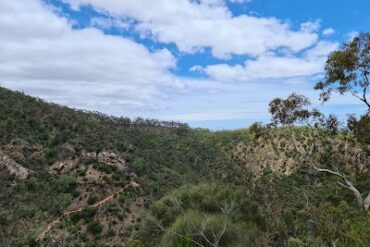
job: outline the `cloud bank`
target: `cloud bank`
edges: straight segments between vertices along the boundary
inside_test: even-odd
[[[220,58],[226,58],[231,55],[249,55],[256,56],[273,49],[284,48],[297,52],[311,46],[317,42],[319,36],[316,32],[317,24],[313,22],[303,23],[299,29],[295,30],[287,23],[272,17],[268,18],[244,15],[234,16],[222,0],[204,0],[200,1],[178,0],[145,0],[127,1],[105,0],[62,0],[68,3],[75,9],[88,5],[103,13],[107,13],[118,18],[125,17],[131,18],[139,22],[135,26],[136,30],[140,32],[142,36],[146,36],[163,43],[174,43],[180,51],[194,53],[210,47],[214,56]]]
[[[41,96],[50,100],[66,103],[70,105],[81,106],[92,108],[106,100],[121,102],[123,107],[148,106],[157,98],[165,97],[159,87],[182,88],[181,81],[168,71],[176,66],[176,58],[166,49],[150,51],[144,46],[122,37],[107,35],[97,28],[89,28],[77,30],[72,28],[72,24],[64,17],[56,15],[48,5],[36,0],[2,0],[0,4],[0,54],[0,72],[2,83],[12,88],[23,89],[32,93],[40,89],[44,92]],[[56,99],[52,93],[58,94]]]
[[[74,107],[101,111],[113,115],[139,116],[187,121],[228,120],[244,118],[248,119],[257,118],[262,119],[268,116],[265,106],[272,97],[286,95],[291,91],[301,90],[311,95],[309,82],[321,73],[327,54],[338,47],[337,43],[326,39],[336,31],[330,28],[322,30],[318,21],[305,22],[294,26],[275,17],[260,17],[246,14],[234,15],[228,7],[228,3],[237,4],[250,4],[244,0],[142,0],[128,1],[106,0],[1,0],[0,8],[0,84],[58,103]],[[53,2],[64,3],[77,13],[83,12],[83,7],[89,6],[93,10],[88,17],[88,25],[76,28],[77,19],[72,19],[65,9],[59,8]],[[193,57],[190,72],[191,76],[180,73],[179,60],[185,57]],[[210,56],[206,65],[196,63],[203,56]],[[138,39],[126,36],[124,32],[138,35]],[[112,34],[111,29],[123,31]]]

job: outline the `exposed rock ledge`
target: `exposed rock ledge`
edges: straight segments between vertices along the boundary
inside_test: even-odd
[[[117,167],[118,169],[123,171],[127,170],[126,162],[114,153],[112,152],[100,152],[98,155],[94,152],[87,152],[83,151],[81,154],[81,159],[85,161],[90,163],[98,161],[99,162],[106,165],[111,166]],[[56,162],[49,167],[49,172],[53,174],[65,174],[69,173],[75,169],[81,161],[79,157],[75,159],[68,159]]]
[[[50,173],[55,174],[63,174],[71,172],[75,167],[78,164],[79,160],[77,159],[73,160],[69,160],[59,161],[56,162],[52,165],[49,168]]]
[[[127,170],[127,166],[125,160],[121,159],[119,156],[112,152],[110,152],[104,151],[97,154],[94,152],[87,152],[83,151],[82,154],[82,158],[89,161],[94,161],[94,160],[107,165],[116,167],[120,170]]]
[[[115,153],[111,152],[100,152],[98,155],[98,161],[105,164],[110,166],[114,166],[121,170],[125,170],[127,169],[126,162],[116,155]]]
[[[23,180],[27,178],[30,173],[30,170],[17,163],[8,156],[7,156],[0,152],[0,167],[5,167],[5,168],[9,173],[9,174],[13,175],[17,178]]]

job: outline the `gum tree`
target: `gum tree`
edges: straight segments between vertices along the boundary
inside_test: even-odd
[[[370,108],[370,103],[367,95],[370,81],[370,33],[361,33],[350,42],[345,43],[341,48],[331,53],[327,60],[325,68],[325,75],[324,79],[315,85],[315,89],[321,90],[321,100],[325,102],[329,100],[333,92],[336,92],[340,94],[350,93],[361,101],[367,106],[369,114]]]
[[[269,110],[271,114],[274,125],[286,127],[289,131],[291,141],[296,152],[315,172],[328,174],[328,175],[337,177],[341,180],[336,182],[341,186],[351,191],[355,197],[360,208],[365,212],[370,213],[370,192],[364,197],[357,187],[351,182],[347,172],[343,172],[349,167],[353,167],[352,164],[340,164],[343,162],[337,162],[334,156],[331,156],[330,161],[330,165],[322,166],[319,161],[319,153],[318,149],[323,147],[325,136],[323,132],[333,133],[333,128],[336,129],[337,121],[332,115],[326,118],[316,109],[310,109],[310,101],[303,95],[292,94],[287,99],[276,98],[271,101],[269,105]],[[310,136],[310,144],[306,148],[300,145],[295,132],[292,126],[297,123],[316,128],[311,130],[312,133],[316,132],[316,135]],[[331,149],[327,152],[331,153]]]

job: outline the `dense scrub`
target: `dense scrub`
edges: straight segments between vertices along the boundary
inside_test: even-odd
[[[235,188],[223,185],[215,185],[201,184],[197,186],[185,186],[167,195],[155,203],[150,209],[147,224],[144,229],[150,232],[143,232],[140,237],[145,241],[145,236],[151,233],[151,238],[158,239],[160,236],[160,246],[177,246],[181,240],[189,241],[192,246],[196,246],[193,242],[206,246],[237,246],[256,245],[261,236],[265,226],[264,220],[260,213],[258,208],[249,195],[247,188]],[[165,234],[159,234],[158,229],[162,230]]]

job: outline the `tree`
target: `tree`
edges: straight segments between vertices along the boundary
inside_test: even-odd
[[[344,44],[341,49],[335,51],[330,54],[327,60],[325,68],[325,76],[324,80],[319,82],[315,85],[315,89],[321,90],[321,101],[327,101],[330,99],[332,92],[338,92],[342,94],[349,92],[368,106],[368,114],[370,111],[370,103],[367,97],[367,91],[369,86],[370,64],[370,33],[361,33],[350,42]]]
[[[305,96],[293,94],[286,99],[275,98],[269,105],[269,110],[272,115],[272,119],[274,124],[282,126],[289,126],[299,122],[314,122],[316,127],[324,127],[329,125],[332,128],[338,122],[333,120],[333,116],[329,116],[326,121],[322,114],[315,110],[309,110],[310,101]],[[332,168],[322,168],[317,161],[317,157],[318,137],[325,138],[322,136],[311,136],[310,141],[311,145],[308,149],[298,145],[298,141],[294,132],[290,127],[290,137],[295,150],[305,162],[306,161],[313,170],[319,173],[325,173],[339,178],[343,181],[337,183],[352,192],[356,198],[358,203],[362,210],[370,214],[370,191],[366,197],[363,197],[360,192],[347,177],[345,173],[339,170],[339,164],[331,164]],[[334,130],[329,129],[331,133]],[[315,119],[319,119],[319,121],[315,121]]]
[[[318,117],[322,115],[318,110],[314,109],[310,112],[309,107],[311,104],[308,98],[304,96],[293,93],[285,99],[277,98],[273,99],[269,104],[269,111],[272,115],[272,120],[274,125],[289,126],[297,122],[302,123],[310,119],[311,116]]]

